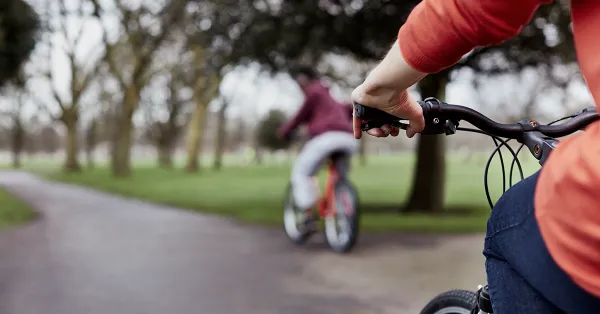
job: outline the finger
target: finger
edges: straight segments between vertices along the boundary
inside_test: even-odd
[[[418,133],[424,130],[425,126],[425,122],[424,118],[422,114],[422,110],[421,109],[421,113],[415,118],[409,121],[409,125],[415,133]]]
[[[396,127],[393,127],[391,132],[390,135],[394,137],[398,136],[399,134],[400,129]]]
[[[421,129],[417,129],[412,123],[410,123],[406,130],[406,134],[408,138],[412,138],[413,137],[418,133],[422,131],[422,127]]]
[[[362,124],[361,120],[356,117],[354,111],[353,113],[353,130],[354,136],[356,139],[360,139],[362,136],[362,130],[361,128]]]
[[[356,103],[363,104],[361,105],[366,105],[370,103],[369,100],[369,95],[366,94],[362,85],[362,84],[353,90],[353,91],[351,95],[351,100]]]
[[[386,135],[392,134],[391,133],[393,129],[394,128],[390,125],[386,125],[388,124],[384,125],[380,128]]]
[[[375,137],[387,137],[387,134],[382,131],[382,130],[378,128],[374,128],[367,131],[368,134]]]

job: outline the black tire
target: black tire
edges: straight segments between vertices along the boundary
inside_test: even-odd
[[[360,209],[357,191],[349,181],[345,180],[339,180],[335,187],[336,203],[336,213],[335,217],[329,217],[324,219],[325,227],[325,238],[328,245],[334,252],[341,253],[346,253],[351,251],[356,244],[359,236],[360,222]],[[350,200],[352,208],[352,214],[348,215],[345,210],[345,202]],[[347,232],[341,234],[337,231],[341,223]],[[343,198],[348,195],[348,200]]]
[[[420,313],[421,314],[470,314],[476,306],[476,293],[471,291],[463,290],[452,290],[443,293],[437,296],[428,303]]]
[[[286,215],[296,215],[298,210],[294,204],[291,183],[287,187],[283,205],[283,230],[286,235],[293,243],[297,245],[301,245],[305,243],[310,237],[314,233],[309,233],[299,230],[297,222],[294,224],[291,223],[290,216]]]

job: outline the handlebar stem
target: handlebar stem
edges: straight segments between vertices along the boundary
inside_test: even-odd
[[[554,138],[547,136],[542,133],[538,131],[529,131],[522,134],[521,138],[517,139],[518,141],[526,146],[534,157],[539,161],[540,165],[544,164],[552,151],[556,146],[560,142]],[[526,120],[522,120],[518,122],[521,124],[525,130],[532,129],[537,125],[537,121]]]

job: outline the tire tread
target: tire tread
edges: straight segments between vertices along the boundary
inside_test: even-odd
[[[476,293],[472,291],[464,290],[460,290],[456,289],[445,292],[438,295],[429,302],[419,314],[433,314],[442,309],[448,307],[461,307],[466,309],[471,310],[476,306]]]

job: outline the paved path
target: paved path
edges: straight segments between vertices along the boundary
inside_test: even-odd
[[[293,248],[278,230],[244,226],[226,219],[190,213],[166,207],[113,196],[79,187],[48,182],[26,173],[10,172],[0,174],[0,184],[39,210],[43,218],[22,228],[0,232],[0,313],[5,314],[193,314],[297,314],[318,314],[417,313],[431,295],[448,288],[474,288],[484,280],[481,236],[444,237],[392,236],[369,236],[361,240],[359,249],[350,255],[340,256],[331,253],[317,240],[303,248]]]

